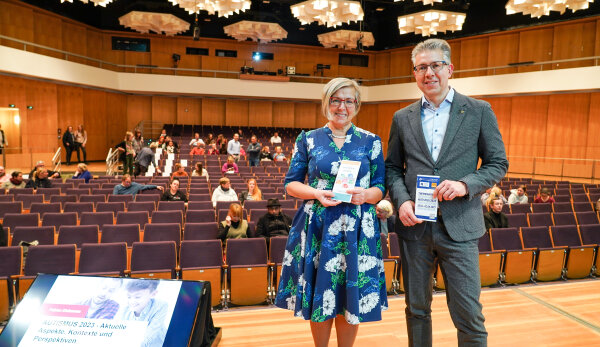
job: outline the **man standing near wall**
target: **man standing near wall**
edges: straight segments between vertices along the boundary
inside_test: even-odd
[[[74,144],[75,144],[72,126],[68,126],[66,131],[63,135],[63,139],[62,139],[64,147],[65,147],[66,155],[66,165],[70,165],[71,163],[71,156],[74,149]]]

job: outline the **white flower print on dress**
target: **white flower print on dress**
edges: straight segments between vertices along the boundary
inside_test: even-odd
[[[346,232],[354,230],[354,226],[356,219],[346,214],[342,214],[338,219],[331,223],[328,229],[329,234],[334,236],[338,235],[342,231]]]
[[[331,163],[331,174],[333,175],[337,175],[340,163],[339,161],[335,161]]]
[[[326,179],[318,179],[317,184],[315,188],[315,189],[320,190],[325,190],[327,188],[328,182]]]
[[[381,151],[381,144],[380,140],[375,140],[373,143],[373,147],[371,156],[371,160],[374,160],[380,155]]]
[[[308,149],[309,151],[313,149],[314,147],[314,138],[308,137],[307,136],[306,140],[308,147]]]
[[[371,293],[359,299],[359,312],[360,314],[364,314],[369,312],[372,311],[379,302],[379,294],[380,293],[376,292],[375,293]]]
[[[311,200],[304,205],[304,211],[306,215],[310,225],[312,222],[313,211],[312,209],[314,202],[314,200]]]
[[[385,271],[384,264],[384,260],[382,259],[378,259],[378,263],[379,273],[384,273]]]
[[[371,213],[366,213],[364,214],[363,215],[362,223],[362,228],[363,232],[367,238],[373,238],[375,235],[375,228],[373,216]]]
[[[292,160],[294,158],[298,151],[297,144],[295,144],[293,148],[293,150],[291,156]]]
[[[346,264],[345,255],[343,254],[337,254],[335,258],[331,258],[325,265],[325,267],[326,271],[334,273],[340,271],[344,272],[346,269]]]
[[[321,251],[317,252],[316,251],[315,257],[314,255],[313,260],[314,268],[317,269],[319,265],[320,259]]]
[[[359,181],[359,184],[361,188],[366,189],[370,188],[370,174],[368,173],[362,177]]]
[[[286,249],[284,255],[282,262],[282,266],[291,266],[292,260],[293,262],[293,257],[291,253]]]
[[[346,310],[345,313],[345,318],[348,323],[354,325],[356,325],[360,323],[358,316],[357,316]]]
[[[296,298],[295,294],[294,296],[289,296],[291,297],[286,298],[287,304],[289,310],[294,310],[295,308]]]
[[[301,232],[301,242],[300,240],[301,246],[301,257],[303,258],[305,257],[306,239],[306,233],[303,229]]]
[[[328,289],[324,291],[323,296],[323,315],[327,316],[332,314],[334,310],[335,306],[335,293],[330,289]]]
[[[351,142],[352,134],[347,134],[349,135],[346,135],[345,143],[349,143]]]
[[[376,257],[367,255],[359,255],[358,258],[358,271],[361,272],[365,272],[377,266],[378,266],[378,260]]]

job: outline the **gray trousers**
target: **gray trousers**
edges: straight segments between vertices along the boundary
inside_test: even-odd
[[[487,334],[484,324],[485,319],[482,313],[482,306],[479,301],[480,293],[479,252],[477,239],[464,242],[456,242],[450,238],[441,220],[435,223],[426,222],[425,232],[420,240],[401,240],[402,272],[405,291],[407,328],[410,346],[432,346],[431,304],[432,300],[432,284],[435,258],[437,257],[445,280],[447,305],[453,322],[457,330],[458,346],[487,346]]]

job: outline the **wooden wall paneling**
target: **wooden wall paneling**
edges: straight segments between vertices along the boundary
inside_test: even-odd
[[[263,127],[272,127],[274,122],[273,121],[273,110],[274,106],[272,101],[260,100],[249,100],[248,121],[248,126]]]
[[[19,131],[16,131],[14,121],[9,124],[3,123],[2,126],[7,137],[8,147],[15,147],[19,148],[23,147],[23,138],[26,134],[23,132],[27,114],[27,101],[26,96],[27,80],[13,77],[3,76],[0,79],[0,104],[3,108],[13,103],[17,109],[18,108],[21,121],[19,127]],[[21,136],[17,136],[17,134],[21,134]]]
[[[107,92],[89,89],[85,89],[83,95],[84,104],[83,120],[83,124],[88,136],[88,140],[86,146],[87,156],[87,160],[104,160],[108,153],[108,148],[114,146],[109,140],[106,135],[108,131],[107,117],[109,117],[107,111]],[[78,124],[73,124],[75,130]],[[76,154],[72,157],[76,159]],[[83,160],[83,156],[79,159]]]
[[[492,67],[501,66],[505,66],[509,64],[518,62],[519,42],[519,33],[508,33],[510,34],[493,35],[489,37],[488,58],[487,66]],[[493,75],[503,73],[516,73],[518,68],[512,67],[510,68],[496,69],[488,71],[488,75]]]
[[[460,51],[461,57],[460,70],[483,68],[488,67],[488,63],[489,37],[478,37],[480,38],[466,39],[461,40],[461,46]],[[460,78],[487,75],[487,71],[474,71],[472,72],[459,72]]]
[[[103,33],[103,60],[112,63],[121,65],[125,64],[125,51],[119,50],[112,50],[112,33]],[[114,67],[109,66],[106,67],[112,70],[124,72],[126,69],[119,69]]]
[[[152,121],[155,122],[167,124],[173,124],[177,122],[177,97],[156,96],[152,96]]]
[[[137,126],[139,122],[144,121],[152,121],[152,111],[153,101],[151,96],[133,95],[127,95],[127,122],[126,131],[131,131]],[[125,134],[121,134],[121,138],[124,138]]]
[[[24,6],[4,1],[0,1],[0,33],[3,35],[30,42],[34,42],[33,10]],[[22,49],[22,44],[7,40],[2,40],[1,44],[5,46]]]
[[[96,30],[91,29],[87,29],[86,32],[87,37],[86,41],[87,45],[87,56],[99,60],[105,60],[103,52],[103,34]],[[101,64],[99,64],[92,62],[87,63],[97,67]]]
[[[248,126],[249,109],[248,100],[227,99],[225,105],[225,125],[234,126],[234,127],[241,126]]]
[[[294,127],[295,113],[295,103],[291,102],[279,102],[273,101],[272,122],[272,127]]]
[[[85,27],[81,25],[68,22],[62,20],[62,49],[65,51],[84,56],[87,56],[87,31]],[[89,60],[76,57],[69,56],[68,60],[80,63],[87,63]]]
[[[202,56],[196,55],[192,55],[182,54],[178,66],[181,69],[202,69]],[[202,76],[202,74],[196,71],[191,71],[177,70],[175,73],[180,76]]]
[[[511,104],[511,121],[509,151],[511,156],[510,163],[509,172],[532,174],[534,167],[532,157],[545,157],[548,109],[548,95],[542,95],[540,96],[521,96],[513,97]]]
[[[582,50],[582,57],[589,57],[594,56],[597,32],[598,21],[591,21],[589,22],[584,22],[583,25]],[[586,66],[595,65],[593,60],[584,60],[582,66]]]
[[[154,73],[157,71],[142,66],[147,65],[151,65],[151,57],[150,53],[146,52],[142,52],[124,51],[125,60],[124,64],[131,67],[126,68],[124,72],[149,73]]]
[[[550,27],[520,31],[519,34],[519,62],[535,62],[537,63],[552,60],[554,33],[554,28]],[[518,72],[538,71],[541,69],[546,70],[551,68],[550,64],[546,64],[541,67],[539,66],[523,66],[518,68]]]
[[[378,129],[378,109],[377,104],[362,104],[358,115],[353,120],[354,124],[359,127],[363,129],[373,133],[377,133]]]
[[[173,53],[169,53],[155,52],[153,50],[150,54],[150,59],[151,65],[159,66],[160,67],[165,67],[174,68],[175,64],[172,57]],[[153,69],[151,73],[155,74],[174,75],[176,73],[172,70],[166,69]]]
[[[381,52],[375,56],[375,68],[374,66],[375,74],[375,78],[385,78],[390,76],[390,72],[391,64],[390,62],[391,54],[387,52]],[[388,84],[388,82],[384,84]]]
[[[316,103],[310,103],[296,102],[294,110],[294,128],[313,129],[321,126],[327,122],[323,115],[322,117],[320,111],[320,106]]]
[[[575,23],[571,24],[565,24],[554,26],[553,51],[552,60],[556,60],[578,58],[582,56],[583,46],[583,23]],[[565,62],[561,63],[553,63],[553,69],[559,69],[576,67],[581,66],[581,62]]]
[[[38,12],[34,12],[34,43],[60,50],[62,49],[62,22],[60,18]],[[32,52],[58,58],[62,58],[64,54],[36,47],[31,47]]]
[[[491,97],[482,99],[489,102],[494,113],[495,113],[499,128],[505,147],[507,155],[510,155],[509,151],[510,135],[511,120],[512,104],[512,97]]]
[[[176,124],[183,124],[202,125],[201,111],[202,112],[201,106],[202,100],[201,98],[181,97],[177,97],[177,117]]]
[[[405,48],[390,52],[390,75],[393,79],[389,82],[393,84],[398,83],[406,83],[412,81],[412,72],[413,64],[411,59],[412,48]],[[393,78],[395,77],[404,77],[402,78]]]
[[[125,133],[128,129],[128,121],[122,121],[127,119],[128,109],[128,95],[117,93],[106,93],[106,113],[104,119],[106,122],[106,141],[107,147],[113,147],[119,143],[124,139]],[[145,138],[151,138],[147,134],[143,134]]]
[[[448,42],[451,48],[451,57],[452,63],[454,66],[455,70],[463,68],[461,66],[461,42],[460,40],[456,40],[454,41],[450,41]],[[455,77],[460,77],[456,75]]]
[[[83,97],[84,89],[82,88],[69,86],[57,85],[56,101],[57,105],[57,113],[55,116],[58,128],[61,128],[61,138],[67,130],[68,126],[72,126],[74,132],[78,124],[84,124],[84,101]],[[66,159],[66,152],[63,146],[62,159],[63,163]],[[74,161],[75,155],[74,153],[71,157],[72,161]],[[60,140],[58,144],[62,145],[62,140]]]
[[[225,125],[225,99],[218,99],[204,98],[201,103],[202,109],[201,113],[202,119],[202,125]]]
[[[202,70],[219,70],[219,57],[212,56],[208,55],[210,56],[202,56],[201,58],[201,62]],[[200,75],[203,77],[214,77],[216,73],[210,72],[204,72]],[[210,52],[209,50],[209,54],[213,54],[214,56],[214,51]]]
[[[594,56],[596,56],[600,55],[600,19],[599,19],[595,21],[595,25],[596,29],[595,28],[594,52]]]
[[[57,138],[57,130],[59,127],[57,120],[57,85],[52,83],[48,83],[36,81],[27,81],[26,86],[26,104],[33,106],[33,110],[21,110],[21,133],[23,136],[22,146],[26,149],[30,149],[31,153],[42,152],[54,152],[60,144],[62,146],[62,141]]]
[[[600,136],[597,135],[600,134],[600,93],[590,93],[589,115],[588,119],[587,128],[587,147],[585,159],[600,159]],[[600,172],[597,172],[598,177],[600,177]]]
[[[376,134],[380,136],[382,140],[384,155],[387,155],[389,136],[390,131],[392,123],[393,116],[395,112],[411,104],[411,102],[398,102],[394,103],[382,103],[377,105],[377,129]]]

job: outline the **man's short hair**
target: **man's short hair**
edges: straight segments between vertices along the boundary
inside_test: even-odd
[[[154,142],[150,144],[149,148],[152,149],[156,149],[158,146],[159,145],[155,142]]]
[[[124,174],[122,177],[122,182],[128,179],[131,179],[131,175],[129,174]]]
[[[219,185],[221,185],[225,183],[229,183],[230,182],[229,178],[225,177],[221,177],[219,180]]]
[[[412,52],[411,58],[413,65],[415,64],[416,56],[424,51],[434,51],[438,50],[442,52],[445,62],[449,64],[451,63],[451,48],[447,41],[440,39],[429,39],[416,45]]]
[[[158,285],[158,281],[154,280],[131,280],[129,281],[128,281],[125,288],[128,292],[137,291],[148,289],[151,293],[157,289]]]

